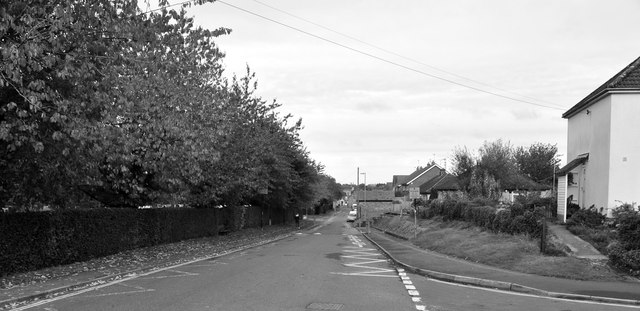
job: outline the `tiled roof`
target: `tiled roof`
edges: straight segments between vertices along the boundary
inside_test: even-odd
[[[392,183],[394,186],[397,185],[403,184],[408,176],[409,175],[393,175],[393,178]]]
[[[406,185],[412,182],[417,178],[419,177],[432,168],[436,167],[439,168],[441,168],[436,164],[432,164],[432,165],[422,168],[420,168],[415,171],[411,174],[403,181],[403,185]]]
[[[529,191],[538,190],[547,190],[551,188],[551,186],[538,183],[534,181],[530,178],[526,176],[519,174],[514,174],[509,176],[500,182],[501,186],[504,190],[531,190]]]
[[[564,118],[568,118],[574,115],[590,105],[595,99],[608,92],[615,90],[627,90],[640,91],[640,57],[639,57],[613,77],[587,96],[581,101],[565,112],[562,116]]]
[[[439,175],[426,182],[422,185],[420,187],[420,193],[430,193],[430,192],[434,186],[444,179],[447,175]]]
[[[432,187],[432,190],[449,191],[455,190],[459,190],[460,188],[457,182],[457,177],[453,175],[449,174],[445,174],[443,179],[442,179],[436,184]]]

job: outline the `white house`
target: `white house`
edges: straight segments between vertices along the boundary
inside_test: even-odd
[[[577,204],[582,208],[594,207],[609,216],[614,208],[622,203],[640,203],[640,58],[638,58],[562,115],[568,122],[568,143],[567,158],[569,162],[558,173],[558,217],[562,222],[566,221],[567,203]]]

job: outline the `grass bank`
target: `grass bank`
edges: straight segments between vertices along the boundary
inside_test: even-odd
[[[509,270],[532,274],[582,280],[598,280],[607,281],[624,279],[628,277],[613,270],[604,262],[594,261],[567,256],[548,256],[540,254],[538,240],[533,240],[526,236],[520,235],[497,234],[483,230],[468,223],[459,221],[444,222],[438,218],[418,220],[418,235],[414,239],[414,229],[413,218],[395,216],[393,217],[384,217],[376,223],[376,227],[408,237],[410,241],[418,247],[474,262]]]

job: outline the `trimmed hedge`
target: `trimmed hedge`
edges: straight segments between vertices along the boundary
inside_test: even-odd
[[[435,216],[442,216],[444,221],[457,220],[469,222],[491,231],[512,234],[527,234],[533,237],[540,237],[541,233],[541,220],[544,219],[544,208],[536,208],[532,210],[525,209],[522,205],[516,204],[506,209],[500,209],[489,206],[475,206],[472,202],[457,200],[433,200],[427,204],[420,214],[422,218],[431,218]]]
[[[260,227],[264,218],[265,226],[268,222],[267,212],[263,215],[260,207],[247,206],[234,208],[214,209],[175,208],[153,209],[79,209],[48,212],[0,213],[0,276],[18,272],[27,271],[105,256],[126,250],[195,238],[217,235],[219,227],[231,231],[249,227]],[[284,223],[292,212],[275,208],[272,214],[274,224]]]

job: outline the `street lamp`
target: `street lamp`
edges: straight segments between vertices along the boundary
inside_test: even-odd
[[[364,172],[359,174],[364,175],[364,194],[363,201],[366,202],[366,189],[367,185],[366,178],[366,172]],[[366,208],[364,208],[364,218],[366,225],[367,229],[367,233],[370,233],[369,220],[368,222]]]

